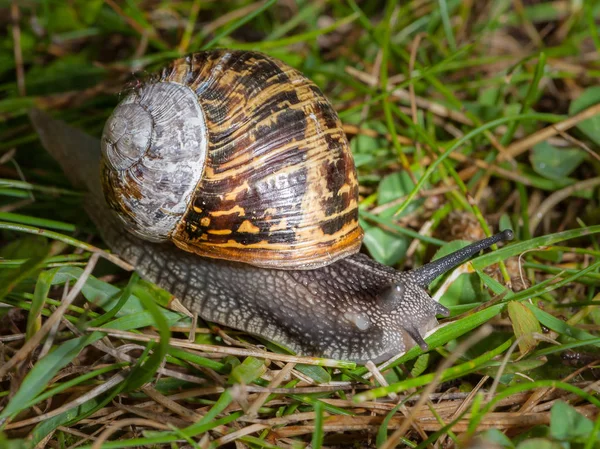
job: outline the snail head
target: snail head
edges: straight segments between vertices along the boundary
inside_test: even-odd
[[[378,295],[378,305],[382,313],[388,315],[387,320],[403,330],[410,338],[424,350],[428,348],[423,336],[436,325],[436,315],[448,316],[450,312],[447,308],[433,300],[426,291],[427,287],[433,280],[474,256],[480,251],[488,248],[497,242],[512,240],[513,234],[512,230],[504,230],[494,236],[481,240],[450,254],[414,270],[401,273],[400,279],[387,287]],[[404,341],[405,347],[410,347],[408,343]]]

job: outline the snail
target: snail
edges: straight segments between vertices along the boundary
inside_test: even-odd
[[[256,52],[212,50],[177,59],[125,97],[107,120],[100,142],[78,130],[34,110],[30,115],[44,145],[58,161],[74,184],[88,189],[86,208],[108,246],[137,269],[141,276],[173,294],[190,310],[205,319],[275,341],[299,353],[365,363],[382,361],[417,344],[427,349],[423,335],[437,325],[436,315],[448,316],[449,310],[430,298],[426,290],[430,281],[495,243],[512,239],[512,231],[506,230],[411,271],[399,272],[360,253],[363,234],[358,222],[358,182],[352,156],[338,116],[317,86],[296,70],[271,57]]]

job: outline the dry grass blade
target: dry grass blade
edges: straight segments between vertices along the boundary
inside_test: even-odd
[[[600,114],[600,104],[596,104],[558,123],[546,127],[512,144],[506,148],[506,154],[513,158],[532,148],[536,144],[545,141],[550,138],[567,130],[586,120],[594,117]],[[501,155],[497,160],[502,161],[506,158]]]
[[[356,364],[336,360],[278,354],[262,351],[251,350],[212,345],[208,345],[192,343],[187,340],[171,339],[170,344],[176,347],[186,348],[201,351],[244,356],[261,358],[271,360],[275,360],[290,363],[298,363],[310,365],[338,367],[353,366]],[[101,328],[89,327],[87,330],[91,332],[96,331],[103,332],[111,336],[121,338],[128,340],[143,342],[158,341],[159,337],[138,334],[122,331],[118,331],[106,328]]]
[[[113,423],[104,431],[100,434],[92,446],[92,449],[101,449],[102,443],[108,439],[112,434],[116,432],[120,429],[124,427],[131,426],[140,426],[153,428],[161,430],[169,430],[169,426],[162,423],[156,422],[151,420],[136,418],[130,418],[128,419],[122,420],[117,423]]]

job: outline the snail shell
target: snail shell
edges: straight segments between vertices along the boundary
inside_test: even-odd
[[[155,242],[171,240],[180,248],[203,256],[243,262],[262,267],[302,269],[324,266],[360,250],[363,234],[358,222],[358,182],[351,153],[337,114],[316,85],[296,70],[277,60],[255,52],[217,50],[199,53],[174,61],[157,76],[123,100],[106,123],[102,139],[102,174],[105,197],[129,231],[141,238]]]

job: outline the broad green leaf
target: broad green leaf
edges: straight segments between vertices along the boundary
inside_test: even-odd
[[[440,301],[447,306],[452,306],[477,302],[484,302],[489,299],[489,295],[481,289],[481,284],[477,275],[470,273],[463,273],[454,281],[443,295]],[[460,240],[456,240],[445,244],[439,248],[432,259],[435,260],[454,252],[470,244],[470,242]],[[445,274],[435,279],[430,285],[430,289],[436,289],[440,284]]]
[[[518,344],[522,355],[534,349],[537,345],[537,341],[532,334],[536,333],[541,334],[542,332],[539,322],[531,311],[531,310],[521,303],[516,301],[509,301],[507,308],[515,335],[519,340]]]
[[[569,109],[569,114],[574,115],[596,104],[600,103],[600,86],[595,86],[584,90],[578,98],[571,102]],[[597,115],[580,122],[575,126],[597,145],[600,145],[600,114],[595,114]]]
[[[508,437],[498,429],[488,429],[480,434],[479,437],[481,440],[498,445],[504,448],[510,449],[514,448],[514,445]]]
[[[89,276],[81,292],[88,301],[100,307],[106,311],[112,310],[119,303],[120,297],[120,289],[108,283],[101,281],[93,276]],[[117,319],[106,325],[108,327],[124,329],[122,325],[118,327],[114,323],[121,319],[125,322],[128,320],[132,322],[148,323],[146,325],[153,324],[148,322],[149,317],[144,306],[137,296],[131,295],[129,298],[116,313]],[[53,285],[60,285],[70,280],[77,279],[81,274],[83,270],[77,267],[62,267],[53,280]],[[173,324],[184,317],[182,315],[162,308],[160,310],[170,324]]]
[[[517,449],[565,449],[561,445],[548,439],[542,438],[533,438],[522,442],[517,446]]]
[[[409,194],[415,185],[410,176],[406,171],[399,171],[386,176],[381,181],[378,190],[378,205],[383,206]],[[423,204],[425,199],[422,198],[412,201],[398,217],[403,216],[415,210]],[[392,206],[380,214],[383,217],[389,217],[393,215],[397,207]],[[414,175],[418,177],[419,174],[415,172]]]
[[[264,360],[253,357],[247,357],[242,363],[234,368],[231,372],[230,379],[232,383],[240,383],[246,385],[250,384],[261,376],[266,372],[267,368]]]
[[[531,161],[533,169],[539,174],[547,178],[555,180],[562,180],[568,176],[586,159],[587,155],[584,151],[576,148],[557,148],[545,141],[534,146],[531,155]]]
[[[564,402],[559,400],[553,406],[551,410],[550,433],[553,438],[563,441],[574,441],[583,439],[587,439],[594,428],[594,424],[592,421],[581,414],[571,406]],[[600,434],[596,437],[600,438]]]
[[[357,134],[350,142],[351,149],[355,159],[358,155],[362,155],[364,157],[374,154],[378,150],[385,147],[387,142],[383,138],[373,137],[362,134]]]
[[[363,224],[363,228],[365,232],[363,241],[372,257],[379,262],[386,265],[394,265],[404,258],[409,245],[409,240],[405,237],[392,233],[373,225],[367,224]]]

